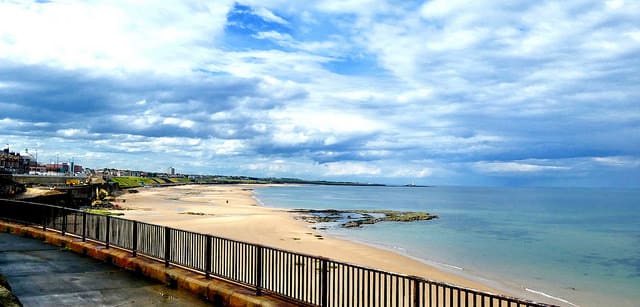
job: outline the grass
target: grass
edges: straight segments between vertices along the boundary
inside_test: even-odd
[[[142,185],[142,184],[146,185],[150,185],[163,184],[167,182],[160,178],[137,177],[133,176],[124,176],[120,177],[113,177],[109,180],[118,183],[121,188],[125,188],[138,187]]]
[[[131,176],[127,176],[125,177],[112,177],[110,181],[118,183],[121,187],[136,187],[141,186],[141,182],[145,185],[151,185],[156,184],[158,183],[150,178],[137,177]]]
[[[191,180],[188,178],[169,178],[168,180],[173,183],[191,183]]]
[[[107,215],[120,216],[125,214],[121,212],[113,212],[108,210],[100,209],[89,209],[85,211],[88,213],[100,215]]]
[[[143,184],[146,186],[151,186],[159,184],[175,183],[179,183],[186,184],[191,183],[191,180],[187,178],[171,178],[147,177],[125,176],[119,177],[112,177],[110,180],[113,182],[118,183],[121,188],[129,188],[138,187]]]

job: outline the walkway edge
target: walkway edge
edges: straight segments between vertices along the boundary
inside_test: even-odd
[[[13,307],[21,307],[23,306],[19,299],[14,295],[10,286],[8,282],[4,276],[0,274],[0,306]]]
[[[256,296],[252,290],[227,282],[216,279],[207,279],[203,276],[185,269],[174,267],[166,268],[163,263],[144,257],[133,257],[130,252],[113,248],[106,249],[103,245],[91,242],[83,242],[78,238],[67,236],[33,227],[4,221],[0,221],[0,232],[4,232],[40,240],[53,245],[65,248],[70,250],[102,261],[111,263],[129,271],[135,272],[168,285],[189,291],[196,294],[217,306],[244,307],[251,307],[300,306],[295,304],[269,296]]]

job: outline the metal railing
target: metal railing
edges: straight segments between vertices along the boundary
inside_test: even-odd
[[[254,289],[257,295],[265,293],[278,296],[302,305],[325,306],[430,306],[459,307],[476,306],[480,307],[507,306],[552,306],[535,302],[483,292],[417,277],[398,274],[285,250],[152,224],[105,215],[100,215],[63,207],[9,200],[0,200],[0,218],[58,231],[63,234],[98,242],[105,245],[131,251],[134,256],[141,255],[163,261],[166,266],[174,265],[190,269],[203,274],[208,278],[213,277],[233,282]]]

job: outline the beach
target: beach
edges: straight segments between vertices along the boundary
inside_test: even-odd
[[[312,255],[321,256],[345,262],[398,273],[417,276],[493,293],[502,292],[479,282],[467,279],[435,268],[417,260],[383,249],[327,236],[321,232],[312,229],[309,224],[295,218],[293,213],[284,210],[259,206],[253,195],[253,185],[185,185],[170,187],[137,189],[139,193],[127,193],[119,197],[117,204],[125,209],[125,218],[238,240]]]

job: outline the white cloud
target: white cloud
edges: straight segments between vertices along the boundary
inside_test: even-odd
[[[388,12],[394,10],[387,5],[386,1],[374,0],[327,0],[325,1],[321,1],[317,3],[318,10],[325,11],[335,13],[352,13],[368,15],[381,12]]]
[[[432,169],[428,168],[414,169],[409,168],[407,169],[398,169],[393,171],[388,175],[389,177],[406,178],[424,178],[428,177],[432,175],[434,171]]]
[[[432,97],[433,97],[433,90],[429,88],[420,88],[420,89],[408,91],[398,95],[396,99],[399,103],[414,103],[418,101],[423,101]]]
[[[225,140],[221,141],[215,142],[210,142],[210,144],[206,145],[207,148],[217,155],[236,155],[241,154],[246,152],[247,146],[243,140]]]
[[[190,120],[181,119],[173,117],[167,117],[162,120],[163,125],[164,124],[171,125],[183,128],[192,128],[195,126],[195,122],[194,122]]]
[[[371,133],[385,129],[385,123],[370,119],[360,114],[345,112],[339,112],[336,110],[328,110],[314,109],[307,106],[304,108],[292,107],[279,111],[272,112],[271,117],[273,120],[281,124],[275,126],[275,135],[280,135],[285,139],[298,140],[298,142],[306,142],[312,137],[320,137],[331,136],[335,138],[346,137],[354,135]]]
[[[348,100],[364,101],[369,100],[377,100],[387,98],[386,93],[377,92],[372,89],[363,89],[359,90],[355,90],[342,92],[337,92],[333,94],[337,99]]]
[[[283,34],[279,32],[275,31],[271,30],[273,31],[259,32],[258,33],[253,35],[256,39],[269,39],[277,41],[282,41],[286,42],[290,44],[293,40],[293,38],[288,34]]]
[[[70,129],[61,129],[57,131],[58,134],[64,137],[84,137],[89,136],[88,130],[84,129],[68,128]]]
[[[152,145],[159,148],[166,147],[168,148],[179,147],[195,146],[200,144],[202,142],[198,139],[193,138],[175,137],[158,137],[151,140]],[[181,148],[176,148],[179,150]]]
[[[263,7],[258,7],[260,8],[254,8],[253,13],[267,21],[273,22],[281,24],[286,25],[289,23],[281,17],[280,17],[276,15],[271,11]]]
[[[607,8],[610,9],[615,10],[620,8],[624,6],[624,0],[610,0],[605,2]]]
[[[378,175],[381,173],[381,169],[377,167],[368,164],[364,162],[334,162],[323,164],[326,168],[325,176],[369,176]]]
[[[7,128],[11,126],[17,126],[23,124],[19,121],[11,118],[2,118],[4,119],[0,119],[0,125],[4,126]]]
[[[265,76],[272,76],[287,80],[303,80],[308,82],[311,79],[322,74],[321,64],[332,60],[328,57],[298,52],[286,52],[278,50],[259,50],[224,52],[214,50],[210,52],[210,57],[207,64],[202,66],[208,70],[224,72],[238,77],[249,78],[261,78]]]
[[[87,68],[109,74],[136,71],[152,71],[168,73],[184,73],[200,63],[194,55],[203,36],[212,40],[222,33],[226,18],[226,13],[233,2],[227,1],[218,1],[206,5],[205,10],[193,11],[188,5],[173,4],[170,9],[145,4],[125,2],[118,3],[97,1],[89,3],[52,2],[44,4],[28,3],[0,3],[0,45],[0,51],[4,58],[28,64],[43,63],[53,66],[60,66],[66,69]]]
[[[277,131],[273,132],[271,141],[275,144],[280,145],[287,145],[287,146],[304,144],[310,141],[311,139],[309,135],[302,131],[296,131],[294,126],[288,125],[281,125],[277,127]]]
[[[565,166],[542,165],[520,162],[477,162],[472,165],[477,171],[488,173],[534,173],[546,171],[561,171],[567,170],[571,169]]]
[[[276,43],[281,46],[291,48],[312,52],[325,51],[335,51],[336,49],[340,49],[340,47],[336,42],[330,41],[302,41],[304,42],[296,41],[290,34],[284,34],[273,30],[271,31],[259,32],[251,36],[257,39],[263,39],[270,40]]]
[[[640,167],[640,158],[635,157],[619,156],[611,156],[609,157],[596,157],[592,158],[593,161],[603,165],[624,168],[635,168]]]

